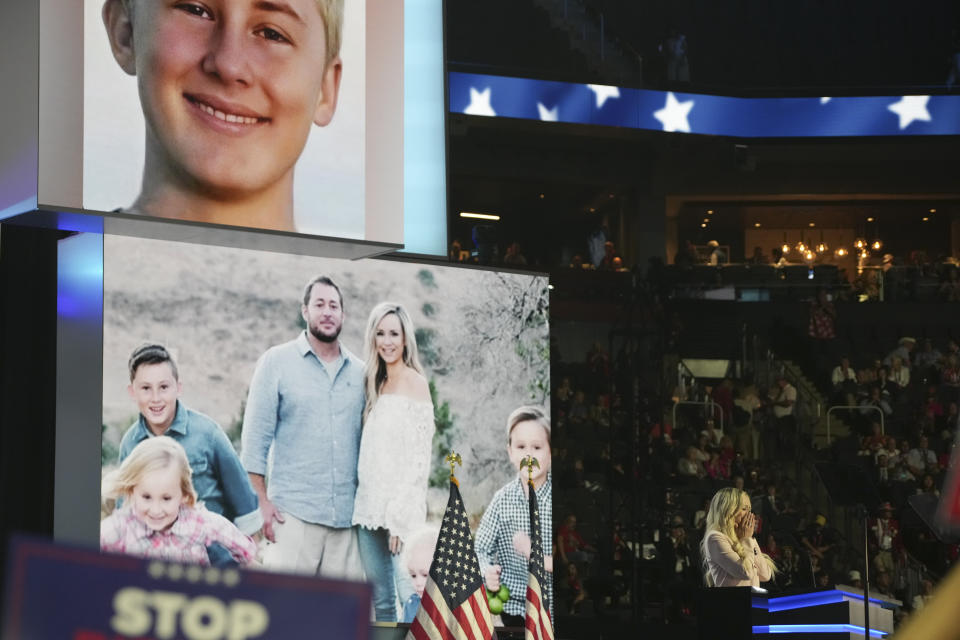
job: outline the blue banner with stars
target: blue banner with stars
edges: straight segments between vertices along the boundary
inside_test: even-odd
[[[452,72],[449,76],[450,112],[478,116],[518,118],[545,121],[748,138],[773,137],[842,137],[916,135],[960,135],[960,95],[860,97],[746,98],[684,93]]]
[[[14,538],[10,547],[2,640],[118,640],[123,637],[144,640],[229,640],[290,639],[315,637],[364,639],[369,637],[370,585],[254,571],[185,565],[110,554],[25,538]]]

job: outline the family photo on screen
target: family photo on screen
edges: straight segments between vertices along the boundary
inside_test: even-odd
[[[504,584],[515,595],[504,604],[503,621],[523,614],[523,587],[531,547],[522,458],[531,454],[541,462],[532,480],[542,512],[543,540],[552,540],[552,487],[550,476],[549,376],[548,291],[545,277],[381,260],[347,261],[108,236],[104,248],[104,402],[101,548],[106,551],[217,566],[253,565],[267,570],[371,582],[375,621],[411,621],[419,605],[436,542],[449,472],[443,456],[456,449],[465,462],[458,476],[476,536],[476,551],[487,588],[494,593]]]

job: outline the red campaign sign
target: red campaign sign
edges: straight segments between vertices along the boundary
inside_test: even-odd
[[[149,560],[15,537],[10,547],[2,640],[134,640],[287,640],[304,638],[369,639],[370,585],[248,570],[214,568]]]
[[[956,443],[953,449],[946,479],[941,492],[941,497],[937,513],[938,526],[943,530],[952,531],[960,531],[960,447]],[[960,443],[960,435],[958,435],[958,443]]]

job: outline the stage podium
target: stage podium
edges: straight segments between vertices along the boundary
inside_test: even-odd
[[[748,587],[703,589],[699,592],[697,605],[698,633],[699,640],[743,640],[755,638],[775,638],[780,640],[865,640],[863,591],[851,587],[839,586],[835,589],[770,598],[766,594]],[[872,594],[870,598],[870,638],[882,638],[893,634],[893,614],[895,609],[902,605],[900,601]]]

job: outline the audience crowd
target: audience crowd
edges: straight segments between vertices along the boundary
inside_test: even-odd
[[[960,423],[960,345],[950,338],[938,345],[932,340],[904,336],[887,352],[852,363],[850,357],[842,355],[831,373],[829,394],[833,404],[856,405],[861,408],[845,411],[845,418],[852,429],[852,435],[835,443],[831,452],[836,460],[857,465],[868,478],[880,505],[870,521],[870,549],[875,569],[885,581],[888,573],[891,586],[911,608],[927,579],[939,580],[958,556],[958,545],[939,540],[931,527],[941,490],[944,486]],[[911,560],[924,566],[924,574],[918,584],[909,584],[905,571]]]
[[[696,590],[704,584],[700,548],[709,499],[718,488],[734,485],[749,493],[758,521],[756,538],[780,569],[773,582],[765,585],[774,596],[844,585],[863,589],[863,556],[857,530],[845,531],[818,509],[793,470],[798,447],[804,447],[811,458],[859,468],[871,488],[868,503],[870,591],[902,601],[897,619],[922,606],[957,555],[957,545],[940,542],[929,525],[960,423],[960,346],[951,340],[942,345],[906,337],[888,351],[862,363],[843,356],[824,379],[827,402],[857,407],[840,412],[852,433],[820,452],[810,449],[810,439],[798,439],[793,413],[798,392],[784,376],[773,376],[767,389],[747,378],[700,381],[692,388],[674,391],[675,400],[690,399],[699,403],[678,405],[674,423],[669,398],[664,405],[653,384],[636,381],[637,354],[624,351],[612,357],[597,343],[579,363],[556,363],[560,376],[553,398],[557,529],[555,548],[558,615],[598,615],[628,608],[633,598],[641,595],[648,614],[672,622],[692,621]],[[882,427],[873,406],[885,413]],[[636,406],[626,407],[632,392]]]

